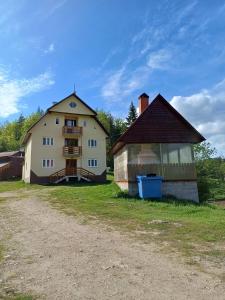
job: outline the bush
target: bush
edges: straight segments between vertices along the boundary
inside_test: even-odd
[[[204,202],[212,198],[213,197],[212,193],[210,189],[210,183],[208,178],[204,177],[200,177],[198,180],[197,185],[198,183],[199,200],[200,202]]]

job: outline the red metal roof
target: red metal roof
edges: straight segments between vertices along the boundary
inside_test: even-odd
[[[133,143],[198,143],[203,141],[206,139],[179,113],[159,94],[156,97],[141,115],[137,119],[127,130],[116,142],[113,146],[111,151],[114,154],[126,144]]]

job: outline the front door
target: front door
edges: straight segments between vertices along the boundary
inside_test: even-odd
[[[77,171],[77,160],[75,159],[66,159],[66,174],[67,176],[72,175],[76,175]]]

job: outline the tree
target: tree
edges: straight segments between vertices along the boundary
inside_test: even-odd
[[[128,115],[126,119],[127,128],[128,127],[138,118],[136,117],[138,117],[136,109],[132,101],[129,108],[129,110]]]
[[[27,117],[26,118],[21,114],[18,119],[14,121],[8,122],[0,126],[0,152],[3,151],[10,151],[19,150],[21,146],[22,140],[23,137],[27,130],[42,116],[43,112],[42,110],[41,110],[34,113]]]
[[[108,137],[106,146],[107,150],[107,166],[113,169],[113,157],[111,153],[110,152],[112,146],[119,137],[125,132],[126,128],[126,124],[122,119],[113,117],[110,112],[105,112],[102,110],[97,110],[98,115],[97,115],[99,120],[103,125],[108,132],[109,133],[109,137]]]
[[[215,147],[211,147],[213,146],[208,142],[202,142],[202,143],[194,145],[194,153],[195,159],[196,161],[200,161],[204,160],[209,159],[216,155],[216,151],[217,152]]]

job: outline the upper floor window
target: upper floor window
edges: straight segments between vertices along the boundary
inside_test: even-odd
[[[59,118],[56,118],[56,123],[58,126],[59,122]]]
[[[75,119],[65,119],[65,126],[70,127],[76,127],[77,125],[77,120]]]
[[[53,145],[54,143],[53,137],[43,137],[43,139],[42,144],[45,145]]]
[[[92,148],[95,147],[97,147],[97,140],[91,139],[89,139],[88,142],[88,146]]]
[[[97,159],[88,159],[88,167],[97,167],[98,166],[98,162]]]

